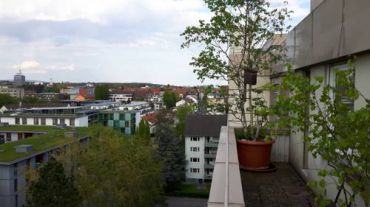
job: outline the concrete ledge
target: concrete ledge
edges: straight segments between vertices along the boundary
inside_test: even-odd
[[[245,205],[243,193],[238,159],[237,152],[236,141],[233,128],[225,126],[221,128],[220,136],[214,170],[213,173],[212,183],[211,187],[210,194],[208,201],[208,207],[222,207],[220,206],[229,207],[244,207]]]

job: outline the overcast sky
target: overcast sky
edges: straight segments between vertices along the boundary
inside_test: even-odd
[[[196,85],[200,84],[188,63],[195,53],[195,49],[180,49],[182,39],[179,35],[188,25],[196,25],[199,19],[207,19],[210,15],[201,0],[0,0],[0,80],[12,79],[14,75],[20,68],[28,80],[57,81],[88,82],[146,82],[181,85]],[[309,13],[309,0],[288,0],[290,9],[294,11],[292,25],[296,24]],[[274,2],[280,2],[284,0],[270,0]]]

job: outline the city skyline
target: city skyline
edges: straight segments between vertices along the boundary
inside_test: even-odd
[[[144,0],[137,1],[127,0],[114,0],[101,2],[83,0],[66,2],[62,1],[53,1],[35,0],[26,2],[5,0],[0,3],[0,52],[0,80],[10,80],[21,69],[29,80],[64,82],[145,82],[159,84],[188,85],[200,85],[201,83],[192,72],[192,67],[188,65],[192,57],[196,52],[196,48],[181,50],[180,46],[183,40],[179,35],[187,26],[196,25],[199,19],[207,19],[211,15],[201,0],[158,0],[154,1]],[[288,0],[289,8],[294,11],[291,22],[292,27],[309,13],[309,1],[299,0]],[[223,81],[206,81],[205,84],[227,84]],[[271,0],[272,4],[278,6],[283,0]]]

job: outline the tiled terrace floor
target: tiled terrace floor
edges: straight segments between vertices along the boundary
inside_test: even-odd
[[[245,202],[246,206],[261,207],[305,207],[314,206],[314,196],[306,184],[293,168],[293,167],[288,164],[282,163],[277,163],[277,171],[268,173],[257,173],[241,171],[242,184],[243,188]]]

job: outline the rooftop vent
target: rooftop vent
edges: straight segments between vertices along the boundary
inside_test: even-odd
[[[15,145],[16,152],[19,153],[24,153],[32,151],[32,145],[17,145],[16,147]]]

